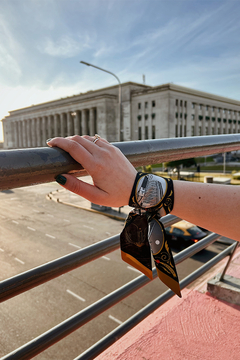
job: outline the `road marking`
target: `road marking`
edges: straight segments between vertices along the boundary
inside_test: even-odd
[[[93,230],[93,228],[91,226],[83,225],[83,227],[87,227],[85,228]]]
[[[47,214],[47,216],[51,217],[55,217],[53,215],[49,214]]]
[[[110,258],[106,257],[107,256],[102,256],[103,259],[110,261]]]
[[[138,270],[133,267],[129,266],[127,266],[128,269],[139,273],[140,274],[142,274],[142,272]]]
[[[66,222],[70,222],[70,221],[66,219],[62,219]]]
[[[0,248],[0,251],[4,252],[4,250]]]
[[[25,264],[25,262],[24,262],[16,257],[15,256],[15,260],[22,264]]]
[[[34,228],[28,227],[27,228],[32,231],[36,231]]]
[[[84,302],[87,301],[85,299],[79,296],[70,290],[67,289],[66,291],[73,296],[80,300]]]
[[[111,315],[107,316],[110,317],[108,318],[114,321],[119,324],[122,324],[123,322],[116,318]]]
[[[80,249],[81,247],[77,245],[70,243],[68,244],[72,246]]]
[[[13,223],[18,224],[20,223],[14,220],[12,220]]]
[[[55,239],[56,237],[49,234],[45,234],[46,236],[51,238]]]

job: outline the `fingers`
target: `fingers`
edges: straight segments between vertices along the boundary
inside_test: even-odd
[[[66,189],[79,195],[94,203],[98,203],[104,205],[107,200],[107,196],[109,195],[95,186],[87,183],[74,177],[74,176],[67,174],[57,175],[56,180],[57,182]]]

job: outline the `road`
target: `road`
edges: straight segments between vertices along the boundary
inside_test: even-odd
[[[45,195],[49,192],[60,188],[56,183],[52,183],[0,192],[0,280],[2,280],[67,254],[118,233],[123,229],[123,222],[117,221],[101,215],[74,208],[47,200]],[[78,312],[129,281],[139,276],[139,272],[122,261],[119,249],[99,259],[5,302],[0,305],[1,320],[0,325],[0,356],[5,355]],[[157,279],[146,286],[67,337],[41,354],[34,358],[38,360],[52,359],[61,360],[73,359],[166,290],[165,286]],[[186,276],[227,246],[223,244],[215,243],[205,250],[177,266],[180,280]]]

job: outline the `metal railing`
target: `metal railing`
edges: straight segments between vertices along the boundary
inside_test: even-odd
[[[4,190],[29,185],[52,181],[57,174],[69,172],[82,177],[85,173],[81,166],[62,150],[54,148],[39,148],[35,149],[0,151],[0,190]],[[207,155],[240,149],[240,135],[219,135],[202,137],[171,139],[118,143],[114,144],[122,151],[135,166],[152,164],[160,162]],[[0,282],[0,301],[2,302],[81,266],[119,248],[119,234],[35,268]],[[144,274],[140,276],[119,288],[26,344],[3,357],[2,359],[30,359],[62,339],[80,327],[151,281]],[[174,295],[172,291],[168,290],[105,337],[75,359],[92,359],[96,356],[170,298]],[[181,290],[188,285],[225,257],[232,254],[237,245],[233,244],[184,279],[180,282]],[[200,241],[174,256],[175,263],[178,264],[205,248],[218,239],[220,235],[212,233]],[[162,219],[164,226],[169,226],[180,219],[172,215],[167,215]],[[157,276],[155,269],[153,269],[153,279]]]

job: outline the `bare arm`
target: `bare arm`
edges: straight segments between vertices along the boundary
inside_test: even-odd
[[[55,138],[48,142],[48,146],[58,146],[66,151],[87,170],[92,177],[94,185],[88,184],[68,174],[63,174],[56,180],[67,189],[95,203],[108,206],[120,207],[128,204],[131,192],[136,175],[136,170],[121,152],[121,151],[101,138],[95,143],[93,143],[94,138],[89,136],[76,136],[67,138]],[[180,181],[174,181],[174,205],[172,214],[215,232],[233,239],[240,241],[240,222],[239,218],[240,208],[240,188],[235,186],[195,183]]]
[[[207,229],[238,241],[240,241],[240,221],[239,217],[240,209],[240,188],[237,186],[198,183],[179,181],[174,181],[174,207],[172,213],[173,214],[200,226],[207,228]]]

